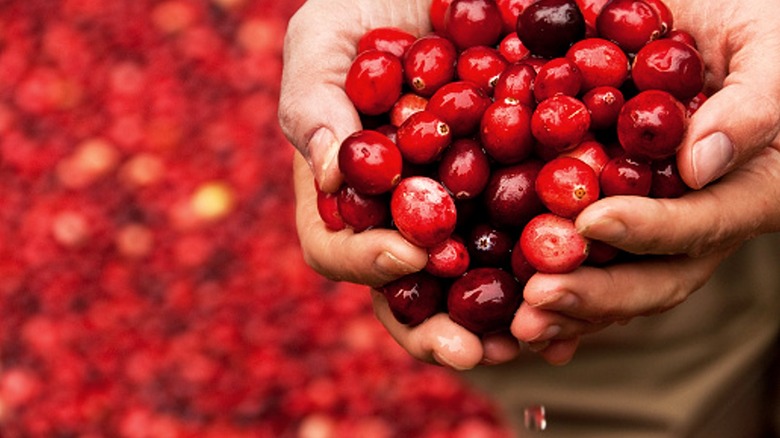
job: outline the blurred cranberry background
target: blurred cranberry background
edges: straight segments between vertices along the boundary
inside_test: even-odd
[[[416,363],[392,341],[372,315],[367,291],[362,287],[325,281],[304,265],[295,235],[290,171],[292,148],[281,134],[276,117],[283,33],[299,1],[247,0],[1,0],[0,17],[0,437],[457,437],[506,436],[505,424],[490,401],[441,368]]]

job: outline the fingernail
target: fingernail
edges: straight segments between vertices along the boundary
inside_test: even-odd
[[[419,269],[404,261],[398,258],[393,254],[387,251],[382,251],[374,261],[374,267],[379,271],[389,276],[393,277],[414,272]]]
[[[550,341],[549,340],[547,341],[531,342],[527,344],[530,351],[537,353],[545,349],[550,345]]]
[[[308,157],[308,161],[314,173],[316,179],[321,186],[325,186],[324,189],[330,189],[325,178],[332,174],[332,170],[337,164],[337,158],[339,147],[340,146],[333,132],[329,128],[322,127],[316,131],[307,144]]]
[[[579,224],[578,222],[578,232],[584,236],[589,238],[606,242],[616,242],[622,240],[626,235],[627,231],[627,227],[622,221],[609,217],[600,217],[591,223]]]
[[[723,175],[728,165],[732,160],[734,155],[734,145],[728,136],[721,132],[716,132],[697,142],[693,147],[693,164],[694,178],[698,187],[702,187],[719,177]]]

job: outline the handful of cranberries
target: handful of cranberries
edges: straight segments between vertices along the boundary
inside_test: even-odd
[[[412,243],[429,250],[427,268],[382,287],[395,317],[404,324],[417,325],[436,312],[447,311],[452,319],[477,334],[506,330],[522,299],[522,287],[534,272],[568,273],[584,263],[600,265],[617,262],[622,252],[602,242],[589,241],[576,231],[573,220],[584,208],[602,197],[622,195],[676,197],[688,190],[677,172],[675,157],[690,116],[703,101],[704,64],[691,34],[674,28],[671,11],[659,0],[434,0],[429,11],[434,33],[417,37],[397,28],[375,28],[363,36],[345,82],[346,92],[363,118],[364,129],[344,140],[337,159],[346,184],[334,195],[318,191],[319,214],[333,231],[349,227],[357,232],[376,227],[393,227]]]

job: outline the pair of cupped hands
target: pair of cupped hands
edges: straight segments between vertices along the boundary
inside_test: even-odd
[[[523,289],[524,301],[516,314],[509,333],[478,337],[450,320],[446,314],[437,314],[412,329],[395,321],[381,292],[371,290],[375,314],[402,347],[416,358],[460,369],[511,361],[520,354],[523,343],[553,365],[568,363],[576,352],[581,336],[636,317],[656,314],[677,306],[709,280],[720,263],[747,239],[780,230],[780,29],[777,25],[780,3],[775,0],[710,0],[705,2],[667,0],[677,27],[694,35],[707,68],[706,89],[711,96],[692,117],[677,157],[680,174],[693,191],[677,199],[615,197],[603,199],[586,208],[575,220],[579,232],[588,238],[600,240],[633,253],[660,256],[602,268],[584,267],[566,275],[535,274]],[[336,157],[341,140],[361,128],[359,116],[344,92],[344,80],[360,37],[369,29],[394,25],[418,36],[430,32],[429,12],[430,0],[308,0],[290,20],[285,39],[283,75],[279,105],[279,118],[282,130],[297,150],[294,164],[297,227],[306,263],[327,278],[377,287],[400,276],[422,269],[427,261],[426,251],[405,241],[396,231],[381,228],[358,233],[348,230],[328,231],[317,212],[314,178],[325,191],[335,192],[342,181]]]

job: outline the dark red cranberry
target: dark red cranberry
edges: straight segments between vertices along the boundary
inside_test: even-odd
[[[517,35],[517,33],[513,31],[504,37],[499,44],[498,50],[503,57],[510,63],[514,63],[524,59],[530,55],[530,51],[525,47]]]
[[[645,160],[631,157],[627,155],[622,155],[613,158],[605,165],[600,175],[599,181],[602,193],[605,196],[631,195],[640,196],[648,196],[651,188],[652,180],[651,163]]]
[[[443,310],[446,297],[444,288],[438,278],[424,271],[421,271],[404,276],[385,285],[380,289],[386,298],[390,309],[396,320],[402,324],[416,326],[435,314]]]
[[[433,246],[428,249],[428,261],[424,270],[437,277],[444,278],[452,278],[459,277],[467,271],[470,265],[470,256],[467,248],[464,242],[460,237],[454,235],[441,243]]]
[[[582,78],[582,89],[586,91],[599,86],[608,86],[620,88],[628,76],[629,70],[629,61],[624,52],[613,42],[600,38],[588,38],[577,42],[567,51],[566,58],[575,64],[579,70]]]
[[[544,209],[535,190],[535,181],[542,166],[541,161],[527,160],[519,164],[497,169],[493,173],[484,194],[484,200],[490,223],[498,227],[516,227],[521,226]]]
[[[393,126],[399,127],[411,114],[424,110],[429,100],[413,92],[402,94],[391,109],[389,114],[390,122]]]
[[[494,0],[453,0],[449,7],[445,16],[445,25],[446,33],[460,50],[475,46],[493,46],[497,44],[502,34],[503,28],[503,18]]]
[[[457,62],[457,75],[461,80],[474,82],[482,88],[488,95],[493,95],[493,89],[498,77],[506,67],[507,62],[499,52],[498,50],[492,47],[480,46],[473,46],[461,52]]]
[[[484,334],[508,330],[516,312],[522,300],[522,291],[519,283],[506,271],[496,268],[476,268],[469,271],[453,283],[449,288],[447,300],[447,309],[450,317],[453,321],[476,334]]]
[[[450,145],[452,136],[448,124],[431,111],[424,110],[412,114],[397,130],[397,147],[405,160],[415,164],[426,164],[435,161],[446,147]]]
[[[652,179],[651,187],[649,195],[654,198],[677,198],[686,193],[689,189],[682,179],[677,166],[675,157],[671,157],[663,160],[657,160],[651,163]]]
[[[576,3],[572,0],[539,0],[526,8],[519,16],[517,21],[516,32],[523,43],[532,53],[541,57],[551,58],[563,56],[573,43],[583,38],[585,34],[585,21]]]
[[[547,209],[559,216],[570,218],[574,218],[586,207],[599,199],[600,194],[599,185],[599,178],[590,165],[576,158],[561,156],[546,163],[539,172],[535,184],[535,188],[538,196]]]
[[[350,186],[346,185],[338,191],[338,210],[341,217],[345,224],[356,232],[360,232],[368,229],[386,226],[389,216],[388,202],[386,196],[380,195],[366,195],[359,192]]]
[[[450,237],[455,228],[457,221],[457,213],[454,201],[444,187],[434,179],[422,176],[416,176],[403,179],[392,193],[390,208],[393,222],[402,236],[415,245],[426,248],[431,247],[442,242]]]
[[[366,115],[378,115],[390,110],[402,92],[403,78],[403,67],[398,57],[389,53],[378,50],[368,50],[358,54],[352,63],[346,76],[345,89],[347,95],[355,106],[357,110]]]
[[[480,140],[486,152],[496,161],[503,164],[513,164],[521,161],[530,156],[533,151],[534,139],[531,132],[531,120],[533,109],[510,99],[495,101],[484,112],[480,126]]]
[[[438,177],[441,182],[450,192],[456,200],[472,199],[481,194],[488,182],[491,170],[489,159],[478,142],[471,139],[464,138],[454,141],[452,145],[445,150],[439,163],[438,172]]]
[[[586,260],[589,250],[589,241],[577,232],[574,222],[570,219],[561,217],[551,213],[544,213],[535,217],[528,222],[521,233],[520,246],[526,260],[539,272],[557,274],[570,272],[576,269]]]
[[[647,44],[637,53],[632,66],[632,79],[639,90],[645,90],[656,89],[666,91],[681,101],[692,98],[702,91],[704,83],[704,63],[698,51],[687,44],[670,39],[660,39]]]
[[[388,52],[400,58],[402,58],[410,45],[416,40],[415,36],[401,29],[393,27],[381,27],[370,30],[363,35],[358,42],[357,48],[358,53],[373,49]]]
[[[514,245],[510,259],[511,270],[514,275],[516,280],[522,285],[525,285],[537,271],[528,261],[525,257],[522,251],[520,238],[518,239]]]
[[[467,81],[456,81],[443,85],[429,100],[427,109],[438,115],[449,125],[454,137],[462,137],[474,133],[479,126],[484,111],[492,102],[490,98],[479,86]]]
[[[534,83],[534,95],[537,102],[540,102],[548,98],[558,95],[577,96],[582,88],[583,78],[579,69],[575,64],[565,57],[561,57],[550,60],[541,67],[536,76]]]
[[[573,148],[581,141],[590,127],[590,115],[583,102],[571,96],[557,95],[543,101],[536,107],[532,116],[531,125],[532,132],[537,141],[546,147],[551,148],[560,152]]]
[[[482,223],[473,226],[467,238],[466,244],[470,257],[473,266],[494,267],[506,267],[510,265],[510,257],[514,242],[512,236],[505,231],[496,228],[487,224]]]
[[[321,190],[315,181],[315,188],[317,195],[317,207],[319,215],[328,229],[334,231],[339,231],[347,227],[338,210],[338,195],[333,193],[328,193]]]
[[[536,105],[534,94],[534,84],[537,73],[535,69],[530,65],[524,62],[508,65],[499,76],[494,87],[493,96],[495,101],[502,101],[506,99],[511,99],[515,100],[519,103],[532,107]]]
[[[597,30],[599,35],[614,42],[628,53],[636,53],[647,43],[659,37],[663,31],[663,26],[655,10],[642,0],[612,0],[603,7],[597,19]]]
[[[361,193],[372,195],[388,192],[400,181],[403,162],[401,154],[397,146],[386,136],[374,130],[361,130],[347,137],[342,143],[338,152],[338,164],[346,182]]]
[[[686,127],[686,120],[685,109],[681,103],[670,94],[664,91],[656,90],[648,90],[640,93],[626,102],[620,112],[617,124],[617,132],[620,143],[626,152],[632,155],[644,157],[651,160],[665,158],[675,154],[682,140]]]
[[[409,47],[403,61],[405,81],[414,92],[422,96],[428,97],[445,84],[452,81],[456,74],[457,53],[453,44],[447,39],[437,35],[431,34],[419,38]]]
[[[619,89],[609,86],[600,86],[590,90],[582,96],[582,101],[590,113],[591,119],[591,129],[596,130],[602,130],[614,127],[617,121],[620,112],[625,102],[623,94]]]

